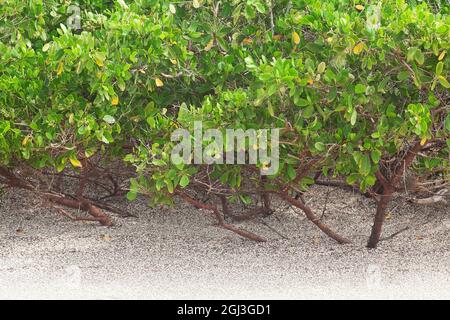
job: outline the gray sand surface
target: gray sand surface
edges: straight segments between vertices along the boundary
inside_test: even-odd
[[[254,243],[215,226],[209,213],[184,204],[171,209],[154,209],[147,207],[145,199],[130,203],[120,199],[115,202],[140,218],[120,218],[113,215],[117,225],[112,228],[101,227],[94,223],[73,222],[44,206],[26,192],[11,191],[0,197],[0,298],[125,299],[141,298],[146,299],[315,299],[372,298],[403,299],[450,298],[450,211],[446,206],[418,207],[398,198],[392,206],[385,229],[384,237],[410,227],[392,239],[382,242],[378,250],[369,250],[364,247],[371,229],[374,206],[373,201],[343,190],[315,187],[306,197],[313,208],[320,214],[328,191],[329,201],[324,219],[328,224],[353,241],[352,245],[341,246],[329,239],[299,213],[286,208],[262,220],[276,232],[256,220],[238,225],[267,238],[267,243]]]

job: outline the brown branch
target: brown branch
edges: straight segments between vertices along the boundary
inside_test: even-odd
[[[410,167],[417,155],[423,147],[419,140],[417,141],[413,147],[409,149],[404,157],[401,161],[401,165],[397,167],[393,177],[388,181],[380,171],[377,171],[376,176],[378,181],[383,187],[383,191],[377,204],[377,208],[371,233],[367,246],[369,248],[376,248],[380,240],[388,206],[392,199],[397,185],[403,176],[406,169]]]
[[[184,192],[177,191],[177,195],[187,202],[199,209],[202,209],[212,211],[212,212],[218,221],[218,225],[223,228],[231,231],[243,237],[254,241],[261,242],[265,242],[265,239],[253,233],[236,227],[232,225],[226,223],[223,217],[216,206],[203,203],[192,198]]]
[[[341,236],[334,231],[322,222],[314,213],[311,208],[307,206],[301,201],[291,197],[285,192],[275,192],[280,198],[286,201],[292,205],[300,209],[305,213],[306,217],[328,236],[334,240],[341,244],[347,244],[351,243],[351,241]]]
[[[18,177],[12,172],[4,167],[0,167],[0,175],[7,179],[6,183],[11,187],[15,188],[19,188],[30,191],[36,193],[44,199],[49,201],[52,203],[61,205],[69,208],[86,211],[103,225],[106,226],[112,226],[113,224],[112,220],[99,208],[94,205],[89,201],[85,199],[70,199],[63,195],[58,194],[49,192],[42,192],[32,185],[24,180]]]
[[[77,217],[71,214],[63,209],[58,207],[54,207],[60,214],[74,221],[91,221],[100,222],[100,220],[99,218],[91,217]]]
[[[393,238],[402,233],[410,229],[408,228],[410,227],[407,227],[403,229],[398,231],[387,237],[382,239],[380,239],[380,242],[393,239]]]
[[[315,184],[318,185],[323,186],[340,188],[345,189],[364,195],[358,187],[345,183],[347,182],[339,181],[327,181],[315,179]]]
[[[66,197],[53,194],[42,194],[44,198],[52,203],[62,205],[69,208],[86,211],[99,221],[103,226],[109,226],[107,227],[113,226],[113,222],[101,209],[94,205],[89,201],[85,199],[77,200],[66,198]]]
[[[375,174],[376,177],[378,181],[382,186],[384,188],[388,188],[392,187],[392,186],[388,180],[385,177],[379,169]]]
[[[227,197],[222,195],[219,196],[221,202],[224,215],[230,217],[234,220],[240,222],[253,219],[254,218],[258,216],[268,212],[266,208],[262,207],[256,208],[247,212],[243,214],[237,215],[232,212],[229,207]]]

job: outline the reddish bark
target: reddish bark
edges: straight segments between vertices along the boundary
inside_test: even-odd
[[[328,236],[340,244],[347,244],[351,243],[351,241],[341,236],[334,231],[329,227],[322,222],[319,217],[316,216],[312,210],[312,209],[307,206],[301,201],[291,197],[287,193],[283,192],[276,192],[281,198],[289,203],[294,206],[300,209],[305,213],[306,217]]]
[[[250,220],[260,215],[270,212],[270,211],[271,210],[266,207],[262,207],[256,208],[245,213],[238,215],[235,214],[230,210],[226,196],[220,196],[221,201],[224,215],[232,218],[233,220],[241,222],[242,221]]]
[[[0,175],[6,179],[5,183],[9,186],[15,188],[19,188],[30,191],[36,193],[43,198],[55,204],[61,205],[70,208],[87,212],[104,226],[112,226],[113,224],[112,220],[99,208],[89,201],[83,198],[77,199],[72,199],[67,197],[63,195],[58,194],[49,192],[45,192],[38,190],[32,185],[26,181],[16,176],[14,173],[3,167],[0,167]],[[83,190],[80,188],[81,192]]]
[[[226,223],[223,217],[216,206],[203,203],[192,198],[185,193],[181,192],[176,192],[182,199],[191,204],[197,208],[211,211],[214,215],[218,221],[218,225],[223,228],[231,231],[245,238],[258,242],[265,242],[265,239],[253,233],[236,227],[232,225]]]
[[[389,181],[379,170],[376,174],[377,180],[377,184],[382,187],[383,191],[377,205],[377,209],[371,234],[367,246],[369,248],[376,248],[380,240],[388,206],[392,199],[395,191],[404,174],[411,165],[423,147],[420,142],[417,142],[411,149],[410,148],[395,171],[391,179]]]

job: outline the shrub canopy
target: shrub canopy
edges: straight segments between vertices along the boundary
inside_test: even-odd
[[[175,144],[170,140],[171,133],[179,127],[192,128],[193,120],[201,120],[205,129],[283,128],[281,139],[280,170],[261,185],[251,179],[255,168],[235,165],[208,165],[208,177],[244,201],[249,200],[243,189],[250,183],[269,189],[289,185],[303,189],[315,182],[311,173],[320,172],[326,175],[344,176],[350,184],[366,191],[377,183],[376,172],[417,142],[426,150],[413,169],[423,175],[449,176],[450,114],[449,108],[450,20],[448,2],[391,0],[378,1],[320,0],[238,0],[224,1],[202,0],[178,2],[149,0],[127,1],[82,1],[80,30],[72,30],[67,23],[71,10],[67,1],[30,1],[2,0],[0,11],[0,165],[11,167],[24,162],[36,168],[81,169],[83,159],[96,155],[106,159],[121,159],[134,166],[137,176],[131,180],[130,200],[140,193],[149,194],[154,202],[170,203],[175,190],[188,188],[204,176],[205,166],[171,164],[169,154]]]

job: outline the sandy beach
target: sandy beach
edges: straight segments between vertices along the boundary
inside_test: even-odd
[[[399,197],[392,205],[383,237],[405,230],[393,238],[382,242],[376,251],[365,248],[372,222],[375,206],[371,200],[344,190],[316,186],[305,198],[330,226],[352,240],[354,244],[342,246],[329,239],[300,213],[286,207],[279,210],[271,217],[237,224],[264,237],[268,242],[254,243],[216,226],[209,213],[181,203],[174,208],[149,208],[144,198],[132,203],[122,199],[115,200],[114,204],[136,214],[139,218],[123,218],[112,215],[117,225],[109,229],[94,223],[73,222],[58,214],[27,193],[20,191],[7,191],[0,199],[0,298],[83,299],[340,299],[348,298],[403,299],[429,299],[450,298],[450,212],[446,206],[416,206]],[[330,198],[326,209],[322,210],[326,197]]]

